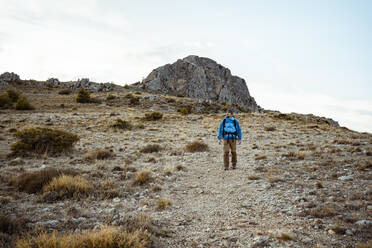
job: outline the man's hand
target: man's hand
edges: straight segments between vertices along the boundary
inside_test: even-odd
[[[218,141],[219,145],[221,145],[221,140]]]
[[[241,140],[239,138],[238,140],[238,144],[240,145],[241,144]]]

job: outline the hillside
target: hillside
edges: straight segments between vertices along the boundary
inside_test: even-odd
[[[337,125],[329,119],[309,115],[283,114],[277,112],[255,113],[239,113],[239,107],[207,102],[189,98],[139,92],[130,87],[120,88],[111,92],[99,92],[91,94],[96,103],[76,103],[77,90],[61,94],[60,88],[39,88],[18,86],[17,90],[22,91],[35,109],[29,110],[0,109],[0,203],[0,240],[4,248],[17,238],[29,233],[35,236],[43,229],[47,232],[56,231],[60,234],[74,232],[74,236],[89,230],[100,230],[101,226],[115,227],[105,231],[106,239],[117,226],[122,234],[125,230],[132,237],[137,247],[157,247],[371,247],[372,233],[372,135],[368,133],[358,133]],[[17,140],[14,133],[33,127],[45,127],[67,131],[80,136],[73,149],[57,157],[47,152],[27,157],[15,156],[9,157],[11,147]],[[217,141],[217,129],[227,107],[233,107],[243,131],[243,142],[238,147],[238,170],[223,171],[222,148]],[[82,178],[80,188],[75,191],[40,188],[33,193],[22,191],[22,176],[35,172],[32,178],[40,177],[40,172],[50,168],[54,168]],[[202,152],[187,152],[184,147],[195,141],[200,142],[196,149],[202,149],[205,143],[209,148]],[[127,121],[123,129],[110,127],[118,119]],[[151,120],[150,113],[161,112],[164,116],[158,120]],[[1,87],[1,93],[12,86],[7,85]]]

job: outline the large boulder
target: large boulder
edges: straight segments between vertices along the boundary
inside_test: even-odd
[[[20,79],[19,75],[16,74],[12,72],[6,72],[0,75],[0,85],[8,85],[9,83],[18,82]]]
[[[177,95],[181,94],[185,96],[200,99],[224,102],[231,104],[235,104],[245,108],[251,112],[260,112],[263,110],[256,103],[253,97],[250,96],[245,80],[239,77],[231,75],[230,70],[208,58],[191,55],[183,59],[179,59],[175,63],[162,66],[153,70],[142,82],[144,89],[172,95]]]

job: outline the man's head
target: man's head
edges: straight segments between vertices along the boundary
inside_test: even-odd
[[[233,110],[232,109],[228,109],[228,112],[227,110],[226,116],[230,118],[230,116],[231,118],[233,114]]]

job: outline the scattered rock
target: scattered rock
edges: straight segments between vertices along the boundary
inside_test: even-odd
[[[372,226],[372,220],[360,220],[356,222],[356,224],[362,227],[367,227]]]

